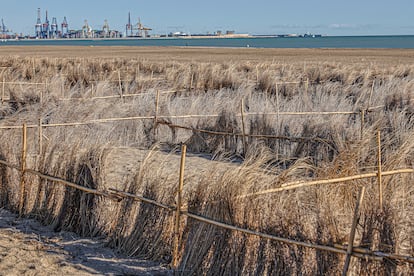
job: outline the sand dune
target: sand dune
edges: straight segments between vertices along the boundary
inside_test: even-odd
[[[168,270],[154,263],[130,258],[118,255],[110,249],[104,246],[104,240],[82,239],[74,233],[66,232],[55,233],[50,227],[43,226],[33,219],[22,219],[4,209],[0,209],[0,275],[120,275],[167,275],[171,274]]]

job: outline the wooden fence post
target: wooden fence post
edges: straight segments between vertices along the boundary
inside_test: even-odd
[[[5,80],[3,76],[2,83],[2,101],[1,99],[3,105],[4,102],[5,94]]]
[[[123,99],[123,92],[122,88],[121,75],[120,70],[118,70],[118,81],[119,85],[120,97],[122,101]]]
[[[64,89],[64,85],[65,81],[62,77],[61,90],[61,96],[63,100],[65,96]]]
[[[179,183],[177,193],[177,200],[175,217],[174,232],[174,240],[173,263],[173,268],[176,269],[178,268],[179,251],[180,237],[180,220],[181,214],[182,198],[182,194],[184,179],[184,170],[185,164],[186,150],[186,146],[187,145],[183,144],[181,150],[181,159],[180,166],[179,179]]]
[[[242,98],[241,103],[241,114],[242,128],[242,132],[243,146],[244,154],[246,154],[247,150],[246,133],[245,127],[244,114],[244,101]]]
[[[307,78],[305,85],[305,94],[308,94],[309,82],[309,78]]]
[[[38,127],[38,142],[39,152],[39,156],[41,155],[43,147],[43,141],[42,124],[42,118],[39,118]]]
[[[26,123],[24,123],[22,129],[22,146],[21,161],[20,182],[20,190],[19,211],[19,215],[22,216],[23,214],[24,209],[25,191],[25,173],[26,169],[27,149],[27,127]]]
[[[348,242],[347,250],[347,254],[342,274],[342,276],[346,276],[348,271],[349,266],[353,250],[353,245],[355,236],[356,228],[359,218],[359,208],[361,205],[363,200],[365,189],[364,185],[360,191],[358,199],[355,206],[354,214],[352,223],[351,230]]]
[[[279,93],[278,84],[276,83],[275,91],[276,95],[276,100],[277,116],[277,127],[279,130],[280,124],[280,108],[279,97]]]
[[[360,140],[363,140],[363,136],[365,121],[365,111],[363,108],[360,112],[360,125],[361,123],[360,130]]]
[[[156,93],[155,105],[155,109],[154,124],[153,129],[154,127],[154,138],[155,138],[157,126],[158,126],[158,120],[157,116],[158,117],[159,101],[159,96],[160,94],[158,89]]]
[[[189,90],[193,90],[192,89],[194,78],[194,73],[192,73],[191,76],[190,85]]]
[[[378,173],[377,173],[379,192],[379,207],[382,212],[383,209],[383,193],[382,176],[381,151],[381,135],[379,130],[377,133],[378,152]]]

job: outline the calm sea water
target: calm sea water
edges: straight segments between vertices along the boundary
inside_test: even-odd
[[[24,40],[14,41],[16,40],[1,41],[0,46],[25,45],[31,46],[34,45],[60,45],[64,46],[68,45],[87,46],[170,46],[223,47],[245,47],[268,48],[414,48],[414,35],[412,36],[332,36],[313,38],[288,37],[282,38],[266,38],[262,37],[250,38],[186,38],[130,39],[108,39],[86,40]]]

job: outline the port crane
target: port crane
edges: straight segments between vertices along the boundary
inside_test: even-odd
[[[130,13],[128,13],[128,23],[126,25],[126,36],[128,37],[133,36],[133,25],[131,24],[131,20]]]
[[[10,31],[11,30],[8,30],[4,23],[4,21],[5,20],[1,19],[1,29],[0,31],[2,36],[6,36]]]
[[[45,38],[50,38],[50,29],[49,27],[50,25],[48,17],[48,12],[46,9],[46,15],[45,20],[42,26],[42,37]]]
[[[140,18],[138,18],[138,22],[136,25],[131,23],[131,17],[129,12],[128,14],[128,22],[126,25],[126,29],[125,29],[127,38],[128,37],[135,37],[133,36],[142,37],[148,37],[149,35],[149,31],[153,30],[152,29],[148,27],[145,27],[141,22]],[[134,36],[134,31],[138,31],[137,32]]]
[[[109,34],[110,37],[110,29],[107,19],[105,19],[104,24],[102,28],[103,34],[105,39]]]
[[[84,21],[84,26],[82,28],[82,38],[92,38],[93,36],[92,27],[90,26],[89,25],[87,20]]]
[[[152,29],[148,27],[143,26],[141,22],[140,18],[138,18],[138,22],[137,26],[138,34],[139,37],[148,37],[149,35],[148,31],[151,31]]]
[[[43,26],[41,20],[41,12],[40,8],[38,8],[37,15],[37,21],[35,27],[36,38],[42,38],[43,34],[43,30],[42,28]]]
[[[58,36],[58,25],[56,17],[53,17],[52,20],[51,28],[50,33],[51,31],[51,35],[53,38],[57,38]]]
[[[64,36],[68,35],[69,31],[68,23],[66,17],[67,16],[65,16],[61,25],[62,33],[62,37],[66,37]]]

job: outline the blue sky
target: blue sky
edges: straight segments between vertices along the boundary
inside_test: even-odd
[[[85,18],[94,29],[100,29],[107,18],[111,29],[124,30],[129,10],[134,24],[140,16],[143,24],[154,29],[152,33],[161,34],[178,31],[197,33],[215,32],[217,30],[234,30],[239,33],[262,34],[300,33],[320,33],[330,35],[369,35],[392,34],[414,34],[414,0],[329,0],[294,0],[288,1],[272,0],[232,0],[224,1],[214,0],[204,1],[178,0],[174,1],[150,0],[145,1],[105,0],[96,1],[80,0],[61,1],[41,0],[37,1],[29,0],[12,1],[0,0],[0,17],[3,18],[8,28],[18,33],[33,34],[37,15],[37,8],[41,8],[43,22],[45,10],[49,11],[49,21],[53,17],[57,18],[59,25],[66,15],[70,29],[81,29]]]

